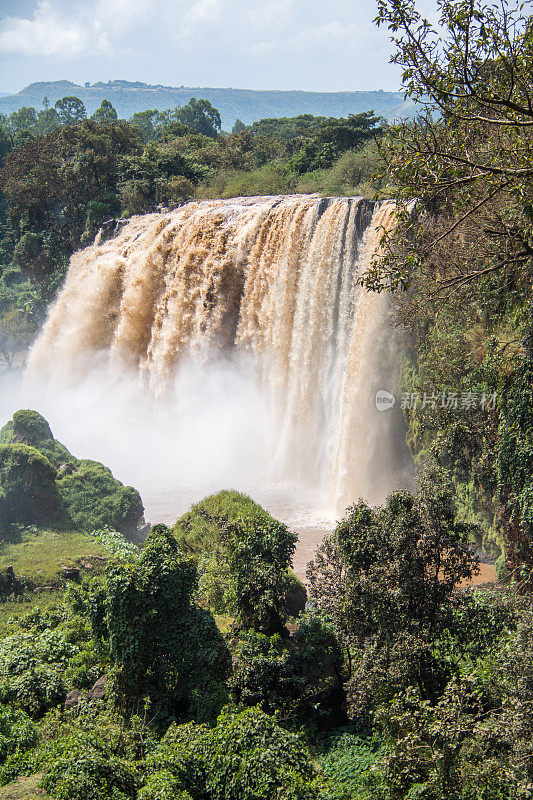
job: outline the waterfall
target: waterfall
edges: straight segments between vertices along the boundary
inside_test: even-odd
[[[193,362],[206,380],[215,363],[235,355],[251,365],[269,416],[269,433],[261,459],[270,480],[307,486],[327,496],[337,511],[362,496],[373,502],[382,500],[388,491],[404,482],[404,457],[391,412],[376,411],[375,389],[394,390],[389,349],[391,338],[386,297],[361,290],[356,281],[378,251],[382,233],[395,225],[394,204],[359,198],[327,198],[297,195],[193,202],[171,212],[133,217],[113,239],[96,243],[73,255],[65,282],[31,353],[28,368],[30,378],[44,374],[57,385],[82,381],[96,360],[109,374],[135,376],[139,389],[165,403],[178,374]],[[239,419],[233,420],[238,438]]]

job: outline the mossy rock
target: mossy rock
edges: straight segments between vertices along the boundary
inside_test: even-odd
[[[20,523],[24,524],[45,523],[60,519],[62,515],[62,505],[56,482],[56,470],[47,458],[35,448],[24,444],[0,444],[0,524]]]
[[[113,477],[112,472],[101,463],[89,460],[80,460],[71,473],[59,474],[57,481],[58,488],[69,516],[73,523],[84,530],[91,531],[108,526],[119,531],[129,538],[135,538],[139,524],[142,522],[144,509],[139,493],[133,487],[125,486]]]
[[[88,532],[108,526],[135,540],[139,538],[138,528],[144,523],[142,499],[137,491],[115,479],[109,469],[99,462],[78,459],[62,444],[55,439],[48,423],[38,412],[25,409],[16,412],[11,420],[0,431],[0,447],[13,448],[5,451],[3,472],[0,462],[0,523],[39,524],[60,520]]]
[[[76,460],[64,445],[54,439],[51,429],[46,419],[37,412],[32,410],[24,409],[14,413],[13,418],[0,431],[0,444],[23,444],[37,448],[57,469],[62,465],[76,462]]]

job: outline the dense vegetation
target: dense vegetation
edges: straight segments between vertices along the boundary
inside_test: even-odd
[[[46,602],[3,561],[0,584],[0,795],[38,797],[40,790],[59,800],[453,800],[517,800],[533,796],[533,498],[531,486],[533,463],[533,210],[533,25],[522,9],[442,0],[439,30],[420,16],[411,0],[380,0],[378,20],[393,32],[408,94],[425,110],[416,121],[385,129],[371,112],[340,120],[311,116],[264,120],[222,137],[216,109],[200,100],[173,112],[143,111],[126,123],[104,102],[89,121],[81,102],[69,96],[36,114],[27,109],[3,121],[2,321],[7,365],[35,327],[43,303],[54,293],[72,250],[91,238],[104,219],[219,193],[303,190],[339,186],[351,191],[379,167],[373,190],[386,186],[400,207],[399,225],[383,240],[383,252],[362,280],[376,291],[395,289],[395,319],[403,346],[402,375],[409,444],[419,469],[418,491],[393,493],[379,509],[355,500],[309,566],[307,592],[290,571],[296,536],[249,498],[229,490],[203,499],[170,528],[156,524],[141,548],[122,535],[142,507],[135,491],[116,482],[103,465],[76,460],[54,437],[42,416],[21,410],[0,436],[0,556],[57,534],[66,523],[93,533],[94,544],[106,551],[105,568],[63,576],[74,580]],[[477,571],[479,545],[499,555],[500,585],[486,589],[465,588]]]

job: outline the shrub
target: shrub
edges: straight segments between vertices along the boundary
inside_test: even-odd
[[[274,629],[282,630],[282,620],[287,616],[295,616],[304,609],[307,595],[303,585],[289,568],[295,536],[250,498],[238,492],[225,490],[207,497],[192,507],[174,526],[173,532],[182,550],[193,558],[198,567],[200,595],[203,603],[216,613],[237,615],[243,625],[273,625]],[[263,581],[256,586],[258,595],[265,591],[264,599],[265,607],[273,602],[277,609],[270,620],[243,621],[244,603],[249,602],[250,585],[245,589],[247,568],[253,565],[254,577],[249,579]],[[257,596],[252,602],[257,606],[260,600]],[[284,555],[279,550],[286,547]]]
[[[255,708],[240,711],[227,707],[218,719],[215,727],[185,725],[181,726],[172,725],[154,752],[147,760],[148,769],[153,773],[147,786],[162,785],[169,774],[174,777],[176,789],[189,794],[195,800],[270,800],[275,797],[282,800],[313,800],[317,795],[312,786],[315,773],[307,751],[298,736],[279,727],[272,718]],[[145,791],[142,800],[156,800],[159,795]]]
[[[139,780],[133,765],[106,753],[99,752],[96,748],[87,747],[86,751],[59,758],[54,762],[43,777],[42,787],[58,800],[126,800],[135,798]]]
[[[243,632],[235,645],[230,686],[235,701],[249,706],[258,705],[267,713],[276,714],[279,720],[288,725],[307,724],[322,728],[345,722],[345,701],[343,689],[344,671],[344,659],[332,627],[323,618],[307,616],[303,619],[293,637],[287,639],[276,634],[270,637],[252,630]]]

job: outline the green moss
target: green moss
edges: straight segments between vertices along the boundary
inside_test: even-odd
[[[259,518],[265,521],[273,521],[273,517],[264,509],[249,497],[239,492],[231,490],[224,490],[207,497],[195,505],[178,520],[172,530],[183,550],[193,555],[198,555],[223,547],[223,540],[222,533],[225,526],[241,519]]]
[[[87,460],[78,461],[74,472],[58,477],[57,484],[66,509],[70,518],[76,526],[88,531],[102,528],[106,525],[130,537],[135,536],[138,524],[143,516],[143,505],[139,494],[133,487],[125,486],[114,478],[110,470],[98,462]]]
[[[0,443],[5,444],[19,443],[34,447],[45,456],[57,468],[65,464],[73,463],[77,461],[64,445],[54,439],[52,432],[47,421],[39,413],[32,410],[25,409],[15,412],[12,419],[0,430]]]
[[[55,481],[56,471],[46,456],[33,447],[23,444],[2,444],[0,448],[0,524],[4,525],[14,523],[30,524],[35,522],[44,523],[59,519],[62,513],[61,501]]]
[[[0,432],[0,523],[41,524],[62,518],[73,526],[89,532],[107,526],[117,530],[131,538],[137,538],[139,525],[143,522],[143,506],[139,493],[132,487],[125,486],[114,478],[110,470],[99,462],[76,459],[63,444],[55,440],[47,421],[37,412],[26,409],[16,412]]]

